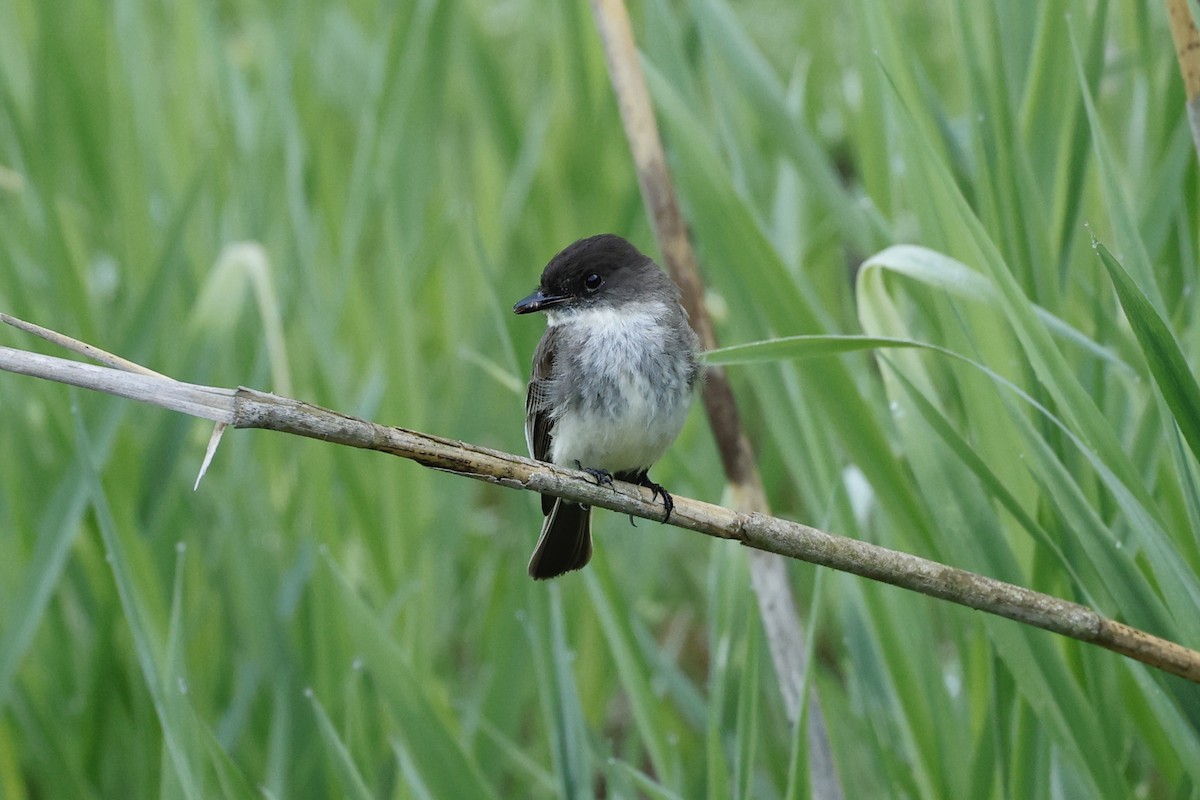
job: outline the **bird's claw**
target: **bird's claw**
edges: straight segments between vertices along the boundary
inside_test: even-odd
[[[652,502],[660,497],[662,498],[665,512],[662,524],[666,524],[669,520],[672,514],[674,506],[674,502],[670,493],[660,485],[650,480],[647,475],[643,474],[638,481],[639,485],[649,488],[652,492]]]
[[[670,520],[674,507],[673,498],[669,492],[659,484],[650,480],[646,472],[642,472],[636,476],[635,481],[638,485],[648,488],[652,493],[652,501],[662,498],[664,509],[664,516],[661,522],[665,524]],[[596,481],[596,485],[606,485],[614,491],[616,490],[612,473],[607,470],[594,468],[584,467],[579,460],[575,460],[576,468],[589,475]],[[636,528],[632,515],[629,522]]]
[[[608,470],[584,467],[577,459],[575,463],[579,470],[591,476],[596,482],[596,486],[606,485],[615,491],[615,487],[612,474]]]

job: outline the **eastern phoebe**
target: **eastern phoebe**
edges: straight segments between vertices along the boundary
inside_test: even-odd
[[[548,326],[535,352],[527,397],[525,432],[532,458],[587,471],[603,484],[615,478],[649,487],[664,503],[666,522],[674,506],[670,494],[648,478],[647,471],[676,438],[686,418],[700,369],[697,360],[698,340],[680,303],[680,290],[655,263],[623,238],[608,233],[577,241],[554,256],[542,273],[538,290],[513,306],[516,314],[546,311]],[[548,579],[585,566],[591,558],[590,507],[543,495],[542,510],[546,518],[528,568],[531,578]]]

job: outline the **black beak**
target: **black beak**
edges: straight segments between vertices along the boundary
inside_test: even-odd
[[[515,304],[512,311],[517,314],[523,314],[541,311],[568,301],[570,296],[545,295],[540,289]]]

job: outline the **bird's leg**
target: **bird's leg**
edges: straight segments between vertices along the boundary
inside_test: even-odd
[[[635,483],[641,486],[648,488],[652,491],[652,501],[661,497],[663,501],[665,512],[662,525],[669,521],[674,507],[674,502],[670,493],[660,485],[650,480],[648,476],[648,471],[642,471],[635,476]]]
[[[596,485],[607,485],[615,491],[615,487],[612,474],[608,470],[584,467],[579,460],[575,460],[575,464],[579,470],[588,474],[596,481]]]

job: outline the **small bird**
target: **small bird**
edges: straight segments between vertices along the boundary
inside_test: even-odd
[[[553,257],[543,271],[538,289],[514,305],[515,314],[545,311],[549,324],[535,351],[527,396],[525,433],[532,458],[586,471],[600,483],[611,483],[614,477],[650,488],[664,503],[666,523],[674,506],[670,494],[648,478],[648,470],[676,438],[686,418],[701,370],[697,360],[698,340],[681,305],[679,289],[654,261],[618,235],[602,234],[576,241]],[[548,579],[585,566],[591,557],[590,507],[543,495],[544,525],[527,569],[533,579]]]

